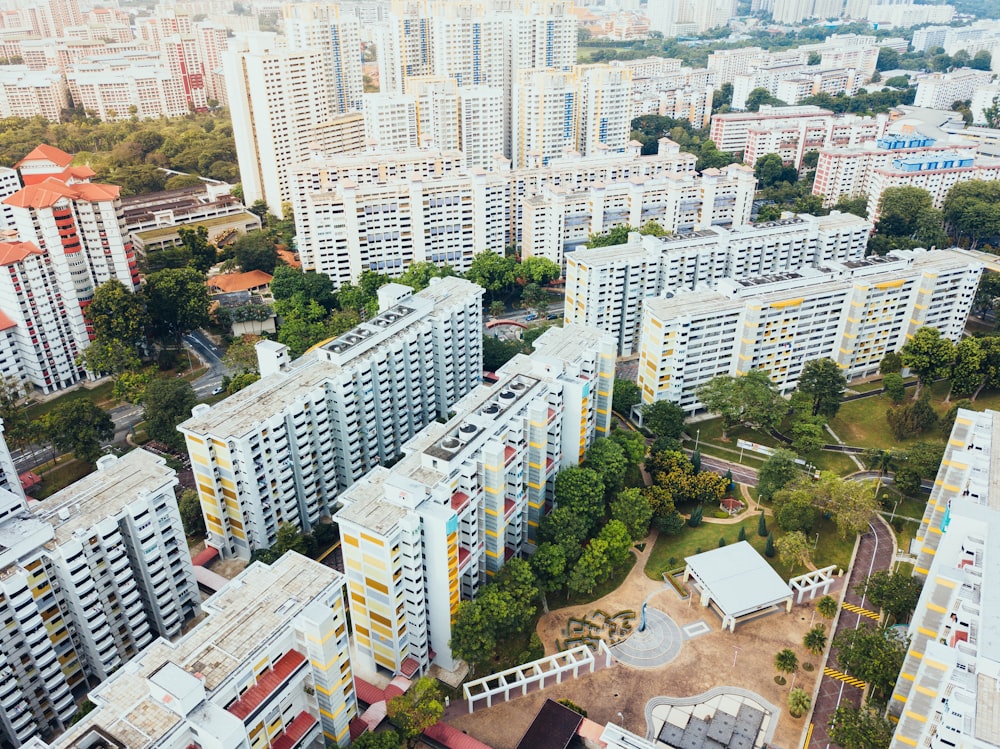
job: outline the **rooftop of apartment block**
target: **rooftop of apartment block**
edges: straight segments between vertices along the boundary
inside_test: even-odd
[[[403,518],[407,515],[407,509],[391,502],[385,496],[385,483],[390,474],[390,470],[378,465],[339,495],[338,499],[344,506],[336,514],[337,520],[356,524],[377,533],[385,535]]]
[[[163,458],[140,448],[119,457],[105,456],[98,460],[97,470],[54,494],[38,507],[37,515],[54,526],[57,543],[61,544],[71,539],[77,530],[87,530],[102,519],[112,516],[131,502],[148,494],[167,489],[171,494],[176,475]]]
[[[249,566],[226,587],[202,604],[208,616],[176,642],[158,639],[138,657],[90,693],[97,706],[86,718],[53,742],[52,747],[73,747],[94,728],[98,729],[131,749],[141,749],[155,743],[181,722],[180,717],[151,695],[150,684],[165,667],[197,677],[209,692],[215,690],[242,666],[253,661],[260,647],[286,627],[318,597],[339,595],[333,588],[343,583],[340,573],[290,551],[270,566],[258,562]]]
[[[264,420],[281,412],[341,373],[352,362],[358,360],[375,346],[392,340],[406,331],[410,322],[423,317],[433,317],[439,310],[450,306],[454,301],[479,289],[477,285],[457,277],[434,279],[429,287],[403,300],[349,331],[333,339],[323,342],[290,363],[287,370],[265,377],[209,408],[196,408],[193,416],[180,425],[186,430],[198,434],[211,434],[219,437],[244,435]]]

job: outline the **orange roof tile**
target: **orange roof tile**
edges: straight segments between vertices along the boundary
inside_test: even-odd
[[[296,258],[294,253],[286,249],[279,249],[277,252],[279,259],[287,265],[294,268],[301,268],[301,262]]]
[[[11,328],[16,327],[16,323],[12,320],[4,313],[0,310],[0,331],[7,330]]]
[[[74,157],[59,148],[45,144],[40,144],[14,166],[19,169],[24,162],[39,160],[45,160],[53,163],[59,166],[68,167],[71,163]]]
[[[76,183],[69,185],[54,177],[48,177],[44,181],[26,186],[3,201],[6,205],[38,209],[51,207],[62,198],[99,202],[114,200],[120,195],[119,186],[96,183]]]
[[[5,266],[21,261],[30,254],[43,254],[41,250],[32,243],[15,241],[16,242],[0,242],[0,264]]]
[[[245,291],[269,284],[274,276],[259,270],[242,273],[221,274],[212,278],[207,281],[208,286],[226,293]]]

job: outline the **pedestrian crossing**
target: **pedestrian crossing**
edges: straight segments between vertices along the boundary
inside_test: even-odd
[[[864,616],[877,621],[881,617],[878,613],[868,610],[854,604],[843,602],[842,607],[846,610],[859,615]]]
[[[829,667],[825,667],[824,670],[825,675],[842,681],[853,686],[863,689],[866,687],[866,682]]]

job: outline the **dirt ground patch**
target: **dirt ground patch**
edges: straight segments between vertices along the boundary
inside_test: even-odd
[[[567,619],[599,609],[612,613],[625,609],[638,610],[649,595],[649,606],[667,613],[680,627],[700,621],[706,622],[712,631],[683,642],[680,654],[671,662],[656,669],[635,669],[621,664],[521,697],[464,715],[454,706],[448,711],[447,722],[497,749],[514,749],[544,700],[567,698],[586,709],[589,718],[600,723],[615,722],[644,737],[647,729],[644,714],[645,703],[654,696],[687,697],[727,684],[751,690],[783,709],[791,686],[799,686],[812,693],[821,672],[821,659],[806,653],[801,640],[814,620],[812,604],[797,605],[791,613],[779,612],[738,626],[735,634],[722,631],[720,619],[713,611],[701,607],[694,598],[684,601],[664,583],[648,579],[643,572],[645,557],[653,547],[653,536],[629,576],[619,588],[596,602],[552,611],[540,619],[537,629],[548,654],[556,652],[555,639],[564,639]],[[811,662],[818,668],[811,673],[801,669],[784,687],[775,684],[774,653],[787,647],[798,653],[800,663]],[[773,745],[786,748],[798,746],[805,719],[793,719],[783,710],[779,717]]]

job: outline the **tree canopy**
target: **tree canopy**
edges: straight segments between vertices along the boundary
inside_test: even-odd
[[[809,395],[812,399],[812,416],[820,415],[832,420],[839,410],[847,382],[842,370],[834,361],[826,357],[807,361],[804,366],[797,385],[798,391]]]
[[[178,449],[183,449],[184,442],[183,435],[176,430],[176,425],[191,416],[191,410],[197,402],[193,388],[188,381],[176,378],[158,378],[152,380],[146,388],[143,398],[144,414],[147,432],[150,437]]]
[[[724,375],[716,376],[698,390],[697,397],[709,411],[719,414],[723,418],[724,432],[739,424],[753,428],[767,428],[775,426],[780,420],[784,410],[778,406],[782,398],[764,370],[751,370],[745,374],[735,377]]]
[[[63,451],[71,451],[78,460],[92,464],[101,455],[101,443],[114,437],[114,423],[109,414],[101,409],[87,398],[76,398],[62,401],[42,417],[43,430],[56,449]]]

